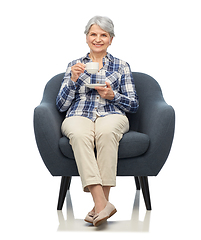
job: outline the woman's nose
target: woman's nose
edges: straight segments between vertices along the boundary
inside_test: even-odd
[[[100,42],[101,40],[100,36],[97,36],[96,38],[96,42]]]

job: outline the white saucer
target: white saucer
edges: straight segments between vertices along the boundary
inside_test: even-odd
[[[93,88],[94,89],[96,87],[103,87],[107,85],[105,84],[85,84],[85,86],[89,88]]]

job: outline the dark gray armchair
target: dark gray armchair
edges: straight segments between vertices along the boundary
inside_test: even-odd
[[[161,89],[158,83],[151,77],[145,74],[134,72],[133,76],[136,85],[136,89],[139,96],[140,104],[139,111],[135,114],[127,114],[130,124],[130,131],[124,135],[120,142],[119,149],[119,155],[117,171],[117,176],[134,176],[136,187],[139,191],[142,187],[142,190],[147,210],[151,210],[151,205],[148,181],[148,176],[156,176],[160,171],[166,161],[170,151],[174,135],[175,119],[174,109],[164,101]],[[47,168],[53,176],[62,176],[57,210],[61,210],[66,196],[67,191],[70,187],[71,177],[79,175],[77,169],[72,149],[68,139],[62,136],[60,128],[65,117],[65,113],[59,113],[55,105],[56,97],[59,91],[64,74],[64,72],[53,77],[47,84],[44,91],[43,98],[39,106],[34,109],[34,128],[37,145],[42,158]]]

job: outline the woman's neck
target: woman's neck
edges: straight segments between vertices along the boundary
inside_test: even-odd
[[[90,52],[89,56],[92,60],[94,62],[102,62],[102,59],[107,55],[106,51],[105,53],[96,53]]]

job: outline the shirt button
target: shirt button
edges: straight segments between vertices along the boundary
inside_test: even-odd
[[[99,83],[99,81],[96,82]]]

